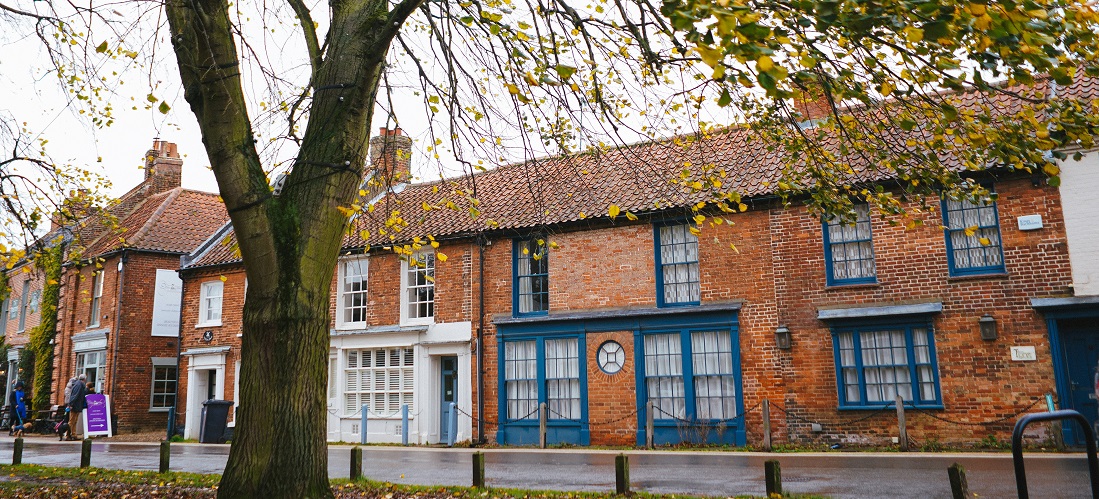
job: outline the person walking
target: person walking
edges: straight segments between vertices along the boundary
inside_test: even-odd
[[[27,421],[27,411],[25,399],[24,384],[22,381],[17,381],[9,397],[9,404],[13,413],[12,430],[9,434],[13,433],[17,426],[22,426]]]
[[[69,414],[70,440],[80,440],[82,436],[81,414],[85,408],[86,383],[87,375],[82,373],[78,377],[78,382],[71,391],[68,403],[70,410]]]

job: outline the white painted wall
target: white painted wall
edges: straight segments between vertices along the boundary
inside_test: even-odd
[[[457,356],[457,394],[459,409],[466,414],[472,414],[472,383],[470,342],[472,335],[472,322],[463,322],[431,324],[426,331],[407,330],[388,332],[347,333],[334,335],[331,340],[331,347],[339,367],[336,371],[336,396],[329,400],[328,422],[328,441],[359,442],[361,418],[360,414],[348,415],[343,412],[343,391],[346,381],[347,350],[375,348],[413,347],[415,356],[413,408],[409,423],[409,444],[439,443],[440,424],[441,356]],[[400,443],[402,418],[399,414],[392,417],[371,417],[368,422],[368,443]],[[470,440],[472,435],[472,418],[459,414],[456,441]]]
[[[1080,161],[1068,160],[1061,164],[1061,186],[1060,190],[1068,243],[1074,290],[1076,296],[1099,295],[1099,194],[1099,151],[1090,151]]]

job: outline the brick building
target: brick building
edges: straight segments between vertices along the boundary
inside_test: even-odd
[[[623,445],[644,443],[646,417],[653,417],[655,443],[706,442],[739,445],[760,441],[761,401],[769,401],[777,441],[888,444],[896,431],[892,402],[899,396],[908,408],[909,435],[919,442],[975,442],[989,435],[1007,439],[1015,414],[1043,407],[1045,393],[1053,393],[1059,406],[1096,412],[1083,387],[1091,387],[1099,320],[1099,267],[1093,251],[1099,228],[1094,222],[1097,153],[1088,152],[1080,162],[1066,164],[1063,190],[1021,174],[993,168],[971,174],[998,196],[990,203],[929,199],[930,211],[907,206],[924,224],[911,229],[899,228],[865,205],[858,205],[852,225],[821,219],[799,203],[783,204],[772,192],[780,176],[781,159],[747,129],[733,128],[711,134],[510,165],[458,179],[398,186],[353,221],[333,284],[333,329],[329,376],[329,428],[331,440],[357,440],[357,407],[369,401],[374,414],[370,434],[395,441],[395,408],[412,400],[416,442],[438,442],[449,383],[456,382],[462,437],[522,445],[537,442],[539,404],[546,403],[549,443]],[[212,309],[207,296],[238,304],[246,286],[227,226],[184,262],[184,362],[190,362],[188,414],[206,397],[229,397],[235,350],[239,348],[239,304]],[[690,208],[711,195],[674,182],[685,163],[712,165],[727,187],[742,194],[745,208],[698,225]],[[1087,79],[1061,93],[1094,100],[1099,93]],[[415,259],[397,257],[390,245],[412,245]],[[1079,431],[1066,426],[1066,441],[1077,443]],[[220,322],[198,325],[217,314]]]
[[[66,382],[77,373],[85,373],[98,391],[112,396],[112,411],[117,420],[116,432],[164,428],[175,396],[178,346],[179,290],[178,268],[180,256],[192,250],[228,218],[217,195],[180,188],[183,163],[174,144],[157,140],[146,154],[145,179],[104,211],[87,217],[75,230],[84,249],[79,260],[65,263],[58,310],[58,331],[54,344],[53,399],[60,405]]]

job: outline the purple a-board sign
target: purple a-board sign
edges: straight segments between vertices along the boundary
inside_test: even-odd
[[[85,397],[86,407],[83,413],[83,418],[87,436],[100,436],[105,435],[109,437],[113,436],[110,425],[110,405],[109,396],[101,394],[90,394]]]

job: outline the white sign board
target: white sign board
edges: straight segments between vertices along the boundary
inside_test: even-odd
[[[1012,346],[1010,349],[1012,361],[1035,361],[1036,357],[1035,346]]]
[[[1025,216],[1021,216],[1017,218],[1019,231],[1035,230],[1043,228],[1043,221],[1041,215],[1027,215]]]
[[[159,269],[156,272],[156,279],[153,306],[151,332],[152,336],[164,336],[177,337],[179,333],[180,304],[182,293],[182,282],[176,271]]]

